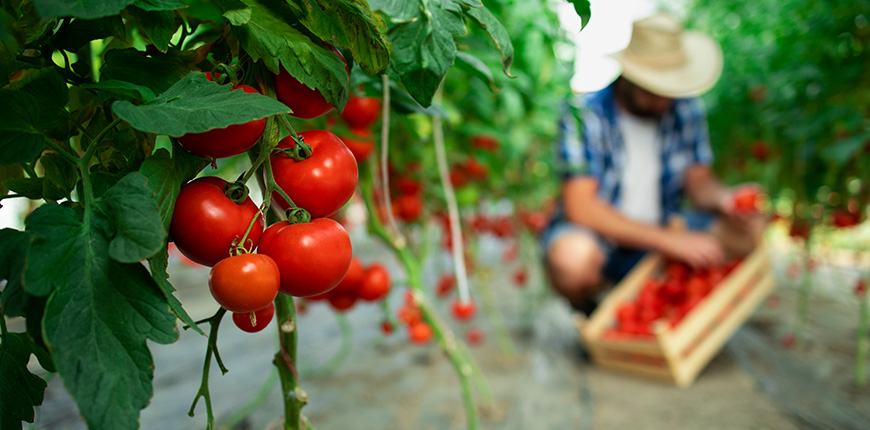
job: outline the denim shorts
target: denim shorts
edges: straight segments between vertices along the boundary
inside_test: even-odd
[[[540,243],[545,254],[549,248],[561,235],[572,232],[583,232],[594,236],[606,255],[606,261],[603,268],[603,275],[608,281],[619,282],[642,258],[648,250],[621,247],[597,234],[587,227],[572,223],[558,214],[540,235]],[[713,213],[690,210],[681,213],[688,229],[695,231],[708,231],[717,217]]]

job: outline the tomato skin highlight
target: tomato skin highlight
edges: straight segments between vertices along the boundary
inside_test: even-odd
[[[278,265],[281,275],[280,292],[297,297],[308,297],[318,295],[331,290],[342,280],[350,267],[352,256],[352,248],[350,238],[340,223],[328,218],[317,218],[308,223],[291,224],[286,221],[274,224],[267,229],[260,240],[258,252],[272,257]]]
[[[222,128],[209,130],[201,133],[189,133],[177,138],[179,144],[190,152],[196,155],[209,158],[226,158],[241,154],[252,148],[258,142],[264,131],[266,123],[266,117],[245,123],[232,125]],[[247,85],[242,84],[232,90],[241,90],[247,93],[253,93],[260,94],[257,90]]]
[[[243,331],[251,333],[262,331],[269,324],[273,317],[275,308],[273,302],[261,309],[254,311],[256,322],[256,327],[251,323],[250,312],[244,313],[233,313],[232,319],[236,326]]]
[[[278,75],[274,75],[274,86],[277,99],[291,109],[290,115],[296,118],[305,119],[310,119],[319,117],[333,110],[335,107],[326,101],[323,95],[318,90],[310,88],[288,73],[282,66]],[[345,64],[347,63],[342,54],[334,46],[328,46]]]
[[[368,301],[374,301],[379,300],[386,296],[390,291],[391,281],[389,273],[385,267],[378,263],[374,263],[367,269],[357,292],[357,296],[361,299]]]
[[[310,158],[298,161],[279,153],[270,159],[276,182],[298,206],[307,210],[313,218],[325,217],[334,214],[352,198],[358,182],[358,166],[352,153],[336,135],[324,130],[310,130],[299,134],[307,144],[311,145],[313,152]],[[291,148],[296,145],[292,137],[286,137],[279,142],[278,148]],[[274,202],[285,210],[290,206],[277,192],[272,195]]]
[[[211,270],[209,274],[209,288],[216,301],[223,307],[232,312],[241,313],[251,312],[263,308],[273,301],[277,295],[280,284],[280,271],[274,260],[266,255],[258,254],[243,254],[224,259],[217,263]]]
[[[343,111],[341,112],[341,116],[348,125],[355,128],[364,128],[368,127],[376,121],[380,115],[382,104],[380,99],[375,97],[358,97],[351,95],[348,100]]]
[[[256,215],[257,219],[248,236],[249,244],[256,248],[264,227],[263,217],[257,216],[258,209],[249,196],[242,205],[232,202],[223,192],[226,181],[217,177],[200,177],[183,186],[176,201],[170,225],[169,234],[180,252],[194,262],[207,266],[212,266],[229,256],[233,241],[242,237]]]

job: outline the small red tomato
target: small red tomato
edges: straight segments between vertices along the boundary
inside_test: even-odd
[[[483,164],[475,158],[468,158],[462,166],[467,176],[473,180],[480,180],[485,179],[488,174],[488,170],[487,166]]]
[[[633,321],[637,320],[638,314],[637,306],[633,303],[622,303],[617,309],[617,319],[620,324],[623,324],[624,322]]]
[[[263,308],[273,301],[277,295],[280,284],[280,271],[274,260],[267,255],[257,254],[243,254],[224,259],[217,263],[211,270],[209,274],[209,288],[216,301],[223,307],[230,311],[241,313],[254,311]]]
[[[381,332],[385,335],[389,335],[393,333],[395,329],[394,325],[389,321],[385,320],[381,322]]]
[[[349,294],[356,295],[359,290],[365,276],[366,271],[361,262],[354,256],[351,260],[348,270],[344,277],[331,292],[345,293]]]
[[[525,268],[519,268],[514,272],[513,277],[514,284],[519,287],[525,286],[527,282],[528,274]]]
[[[409,195],[411,194],[403,194],[393,200],[393,211],[395,216],[396,216],[406,223],[410,223],[419,219],[423,211],[423,202],[419,194]]]
[[[377,120],[381,112],[381,99],[374,97],[358,97],[351,95],[348,99],[344,109],[341,113],[341,117],[345,120],[346,123],[352,127],[360,128],[364,128],[368,127]]]
[[[256,215],[257,219],[247,238],[249,242],[244,245],[256,247],[263,231],[263,217],[257,216],[258,208],[248,196],[242,204],[236,204],[223,193],[227,182],[217,177],[200,177],[183,186],[176,200],[172,216],[169,233],[177,248],[183,255],[197,263],[208,266],[212,266],[223,259],[229,257],[233,242],[242,238]]]
[[[372,139],[372,133],[367,129],[355,129],[351,129],[351,135],[341,137],[342,142],[346,145],[353,155],[358,164],[365,160],[371,153],[374,149],[374,142]]]
[[[535,233],[539,233],[547,227],[548,221],[547,215],[541,211],[534,211],[525,213],[520,217],[523,223],[531,232]]]
[[[754,158],[759,161],[763,162],[767,160],[770,154],[770,150],[765,141],[759,140],[754,142],[751,151]]]
[[[454,188],[460,188],[464,186],[468,181],[465,174],[457,168],[455,167],[450,170],[449,175],[449,179]]]
[[[409,306],[405,305],[400,308],[397,315],[398,319],[408,325],[412,325],[421,321],[422,319],[422,315],[419,309]]]
[[[867,280],[863,279],[859,279],[856,283],[854,291],[856,296],[861,299],[865,297],[868,289],[868,285]]]
[[[240,329],[248,333],[258,332],[264,329],[272,319],[274,315],[274,303],[270,303],[265,307],[254,312],[240,313],[233,313],[232,319],[235,325]]]
[[[470,327],[466,332],[466,339],[469,345],[473,346],[477,346],[483,343],[484,339],[484,333],[480,328],[476,327]]]
[[[420,193],[422,190],[422,186],[420,182],[410,177],[405,176],[401,176],[394,180],[401,194],[408,195],[412,195]]]
[[[502,217],[497,220],[493,222],[491,226],[493,232],[497,237],[502,238],[506,238],[514,236],[513,226],[509,217]]]
[[[452,311],[453,315],[457,320],[462,321],[468,321],[472,319],[475,315],[476,311],[476,306],[474,301],[469,300],[468,302],[464,302],[458,299],[453,302],[452,307]]]
[[[739,213],[750,213],[758,211],[760,192],[757,188],[751,187],[740,187],[733,193],[733,206],[735,211]]]
[[[352,245],[349,237],[342,225],[329,218],[317,218],[308,223],[291,224],[286,221],[273,224],[264,232],[257,252],[270,256],[277,264],[281,273],[281,292],[298,297],[308,297],[324,293],[332,289],[343,279],[349,268],[352,257]]]
[[[859,214],[850,212],[848,210],[840,209],[836,209],[832,211],[832,216],[831,220],[833,225],[839,228],[847,228],[855,226],[860,223],[860,218]]]
[[[432,329],[429,325],[422,321],[418,321],[410,325],[408,330],[410,342],[417,344],[424,344],[430,341],[433,335]]]
[[[496,151],[500,147],[498,140],[491,136],[483,135],[476,135],[471,138],[471,145],[473,148],[480,149],[488,151]]]
[[[259,118],[246,123],[232,125],[222,128],[214,129],[199,133],[189,133],[177,138],[179,144],[190,152],[196,155],[209,158],[225,158],[241,154],[252,148],[259,140],[265,130],[266,118]],[[246,93],[253,93],[260,94],[257,90],[247,85],[237,85],[232,91],[241,90]]]
[[[788,333],[782,337],[781,340],[782,345],[787,349],[789,349],[793,348],[796,342],[796,336],[792,333]]]
[[[337,136],[330,132],[322,130],[310,130],[298,134],[312,147],[312,155],[308,159],[297,161],[283,154],[274,155],[270,162],[273,169],[275,179],[279,187],[286,192],[296,205],[307,210],[313,218],[326,217],[336,212],[350,200],[356,188],[358,179],[358,166],[352,153]],[[279,141],[279,148],[292,148],[296,145],[291,135]],[[290,205],[275,191],[272,198],[281,208],[287,209]]]
[[[440,298],[446,297],[453,289],[455,285],[455,279],[452,275],[448,274],[443,274],[439,279],[436,285],[436,296]]]
[[[335,290],[331,290],[328,294],[328,301],[332,308],[340,312],[345,312],[350,309],[354,306],[357,300],[357,296],[353,294],[340,292],[335,292]]]
[[[372,301],[380,300],[388,294],[390,290],[391,284],[389,273],[385,267],[378,263],[374,263],[367,268],[363,277],[360,288],[357,292],[358,297],[363,300]]]
[[[274,83],[276,98],[290,108],[292,112],[291,116],[302,119],[312,119],[323,115],[334,109],[334,106],[327,102],[323,96],[318,90],[310,88],[292,76],[282,67],[279,74],[274,76]],[[341,53],[337,49],[332,46],[327,46],[343,61],[346,65],[346,61]]]

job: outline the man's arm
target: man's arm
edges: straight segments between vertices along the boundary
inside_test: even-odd
[[[729,203],[732,197],[732,191],[721,183],[712,171],[709,165],[693,165],[686,171],[685,178],[685,190],[690,200],[698,209],[716,212],[727,212],[729,207]]]
[[[703,267],[720,263],[724,258],[723,252],[717,241],[710,234],[670,231],[658,226],[636,222],[625,217],[614,208],[599,198],[597,194],[598,185],[596,179],[586,176],[582,176],[566,180],[563,184],[563,195],[566,214],[569,221],[588,227],[600,235],[628,248],[651,249],[661,252],[668,256],[685,262],[696,267]]]

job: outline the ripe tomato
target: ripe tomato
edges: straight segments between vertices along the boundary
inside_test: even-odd
[[[754,142],[751,151],[754,158],[759,161],[763,162],[767,160],[770,154],[770,150],[765,141],[759,140]]]
[[[272,157],[270,161],[276,182],[298,206],[307,210],[313,218],[325,217],[334,213],[347,203],[353,195],[358,181],[358,168],[352,153],[337,136],[330,132],[322,130],[310,130],[299,134],[312,148],[313,152],[310,158],[298,161],[280,153]],[[287,137],[279,142],[279,148],[291,148],[296,145],[292,137]],[[273,198],[276,204],[285,209],[289,207],[288,203],[275,191]]]
[[[358,297],[363,300],[372,301],[379,300],[384,297],[389,293],[391,285],[391,280],[388,272],[384,266],[378,263],[374,263],[368,267],[362,280],[361,285],[357,292]]]
[[[847,210],[841,209],[836,209],[832,211],[832,224],[839,228],[847,228],[855,226],[860,223],[860,215],[857,213],[853,213]]]
[[[436,296],[440,298],[446,297],[451,292],[454,287],[455,283],[455,278],[450,274],[442,274],[438,281],[436,288]]]
[[[366,271],[362,263],[357,258],[353,257],[351,260],[350,265],[344,277],[330,293],[337,292],[356,295],[362,283],[366,273]]]
[[[422,190],[422,185],[416,180],[410,177],[405,176],[401,176],[394,180],[401,194],[408,195],[419,194]]]
[[[514,272],[513,276],[513,280],[516,286],[521,287],[525,286],[526,282],[527,282],[528,274],[525,268],[519,268]]]
[[[867,280],[863,279],[859,279],[856,283],[854,290],[855,296],[862,300],[866,295],[868,288],[868,284]]]
[[[238,328],[246,332],[258,332],[264,329],[271,321],[274,315],[274,303],[270,303],[265,307],[253,312],[253,321],[251,316],[252,312],[240,313],[233,313],[233,321]]]
[[[352,249],[350,238],[342,226],[334,220],[327,218],[316,218],[309,223],[291,224],[285,221],[274,224],[265,231],[260,242],[258,252],[272,257],[278,265],[281,275],[280,291],[285,294],[301,297],[309,297],[324,293],[334,288],[343,278],[351,265]]]
[[[452,167],[449,173],[449,179],[452,185],[456,188],[460,188],[467,184],[468,181],[466,176],[458,167]]]
[[[385,320],[381,322],[381,331],[384,335],[388,335],[392,334],[394,330],[394,326],[393,325],[390,321],[386,320]]]
[[[758,208],[760,193],[758,189],[751,187],[741,187],[734,191],[733,200],[733,204],[735,212],[744,213],[757,212]]]
[[[357,300],[357,296],[353,293],[337,292],[333,288],[328,294],[328,300],[331,307],[337,311],[341,312],[345,312],[352,308],[355,304]]]
[[[422,315],[419,309],[413,306],[403,305],[399,310],[397,315],[398,319],[406,324],[411,325],[418,323],[422,320]]]
[[[202,265],[212,266],[223,259],[229,257],[233,241],[241,238],[258,212],[258,208],[249,197],[241,204],[236,204],[223,193],[227,182],[217,177],[200,177],[184,186],[177,197],[171,221],[169,233],[179,251],[188,258]],[[258,216],[254,226],[247,237],[256,248],[263,230],[263,217]]]
[[[211,270],[209,274],[209,287],[213,296],[218,303],[229,311],[241,313],[254,311],[263,308],[273,301],[277,295],[280,284],[280,274],[278,266],[273,259],[268,256],[259,254],[243,254],[224,259],[217,263]]]
[[[374,142],[372,139],[372,133],[368,129],[362,128],[361,129],[353,128],[351,130],[351,136],[347,136],[341,137],[342,142],[346,145],[351,152],[358,163],[364,161],[371,153],[374,149]]]
[[[424,344],[428,342],[433,337],[433,332],[430,326],[424,322],[419,321],[410,325],[408,330],[409,338],[412,343],[419,344]]]
[[[459,298],[453,302],[452,307],[452,311],[453,315],[457,320],[462,321],[467,321],[471,320],[474,316],[476,312],[476,306],[474,301],[462,302]]]
[[[468,158],[462,166],[467,176],[473,180],[480,180],[485,179],[488,174],[488,170],[487,166],[483,164],[475,158]]]
[[[471,146],[474,148],[481,149],[489,151],[494,151],[498,150],[499,146],[499,142],[494,137],[485,135],[476,135],[471,138]]]
[[[393,214],[408,224],[419,219],[423,211],[423,202],[419,194],[404,194],[397,197],[393,202]]]
[[[497,237],[502,238],[512,237],[514,235],[513,226],[509,217],[502,217],[492,223],[491,226],[492,231]]]
[[[380,114],[381,108],[381,99],[373,97],[358,97],[351,95],[348,100],[343,111],[342,110],[341,116],[349,126],[357,128],[366,128],[376,121]]]
[[[179,144],[190,152],[196,155],[209,158],[225,158],[241,154],[252,148],[259,140],[265,130],[266,117],[241,124],[235,124],[222,128],[214,129],[199,133],[189,133],[177,138]],[[260,93],[255,89],[247,85],[241,84],[234,88],[233,92],[240,89],[247,93]]]
[[[466,332],[466,339],[469,345],[473,346],[477,346],[483,343],[484,337],[484,333],[480,328],[476,327],[471,327]]]
[[[310,88],[292,76],[281,66],[280,74],[274,76],[274,85],[277,99],[291,109],[291,116],[302,119],[312,119],[323,115],[334,109],[333,105],[329,104],[318,90]],[[346,65],[346,61],[342,54],[333,46],[327,46],[343,61]]]

